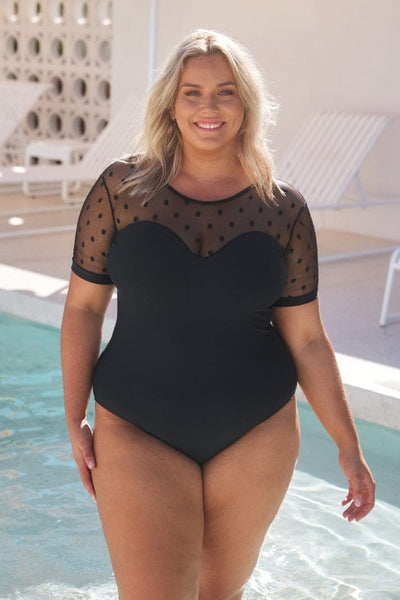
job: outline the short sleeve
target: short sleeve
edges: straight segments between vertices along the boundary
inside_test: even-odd
[[[79,216],[76,230],[72,266],[72,271],[80,277],[90,282],[100,284],[112,284],[107,265],[107,257],[116,229],[108,189],[102,174],[90,190],[84,202]]]
[[[304,304],[312,301],[317,297],[318,291],[318,255],[315,230],[308,207],[301,195],[296,191],[302,201],[302,205],[296,218],[293,224],[289,241],[284,251],[284,259],[287,271],[287,278],[285,287],[280,298],[275,304],[275,306],[294,306]]]

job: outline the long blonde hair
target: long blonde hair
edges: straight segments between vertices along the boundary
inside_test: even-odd
[[[249,52],[243,45],[223,34],[214,31],[199,29],[186,38],[173,52],[159,73],[147,96],[143,129],[139,137],[135,159],[136,166],[131,175],[124,180],[120,190],[130,189],[132,194],[138,195],[144,203],[162,189],[179,173],[182,157],[182,144],[179,130],[171,116],[181,75],[187,60],[193,57],[218,53],[223,55],[231,68],[244,108],[244,118],[238,134],[238,157],[243,169],[264,201],[273,201],[273,161],[266,143],[266,130],[273,120],[273,113],[276,106],[264,91],[264,84],[261,74]]]

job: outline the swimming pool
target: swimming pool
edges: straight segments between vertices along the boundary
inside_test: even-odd
[[[82,488],[70,451],[63,414],[61,378],[58,347],[59,332],[55,329],[0,314],[0,536],[0,600],[116,600],[116,590],[95,504]],[[400,596],[400,551],[398,543],[400,536],[400,474],[396,470],[400,447],[400,433],[366,423],[358,423],[367,456],[378,480],[378,505],[362,523],[347,523],[340,515],[340,501],[344,496],[342,475],[336,465],[335,449],[306,406],[300,405],[303,439],[301,455],[290,489],[263,547],[258,567],[246,593],[246,600],[346,600],[398,600]]]

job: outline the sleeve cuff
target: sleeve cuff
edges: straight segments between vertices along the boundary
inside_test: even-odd
[[[113,281],[108,274],[102,274],[90,272],[76,264],[75,262],[72,262],[71,268],[74,273],[81,278],[89,282],[99,284],[108,285],[112,285]]]
[[[304,304],[311,302],[317,298],[318,294],[317,290],[314,290],[306,294],[299,296],[293,296],[281,297],[279,300],[275,302],[273,306],[285,307],[288,306],[296,306]]]

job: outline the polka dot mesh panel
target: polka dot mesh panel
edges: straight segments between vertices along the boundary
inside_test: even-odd
[[[277,305],[300,304],[314,299],[317,295],[318,275],[317,251],[314,228],[308,208],[301,194],[286,184],[279,184],[285,195],[282,195],[277,188],[275,192],[276,205],[267,205],[261,200],[252,186],[231,197],[213,201],[203,201],[186,197],[169,186],[143,205],[127,191],[119,192],[118,187],[122,180],[128,176],[134,164],[128,161],[117,161],[105,170],[93,186],[82,207],[77,227],[73,259],[73,270],[82,277],[95,283],[112,284],[108,273],[107,256],[116,234],[123,229],[142,221],[149,221],[161,227],[166,227],[177,236],[190,252],[204,259],[212,260],[213,256],[233,240],[254,231],[262,232],[276,240],[280,247],[287,271],[286,287]]]

